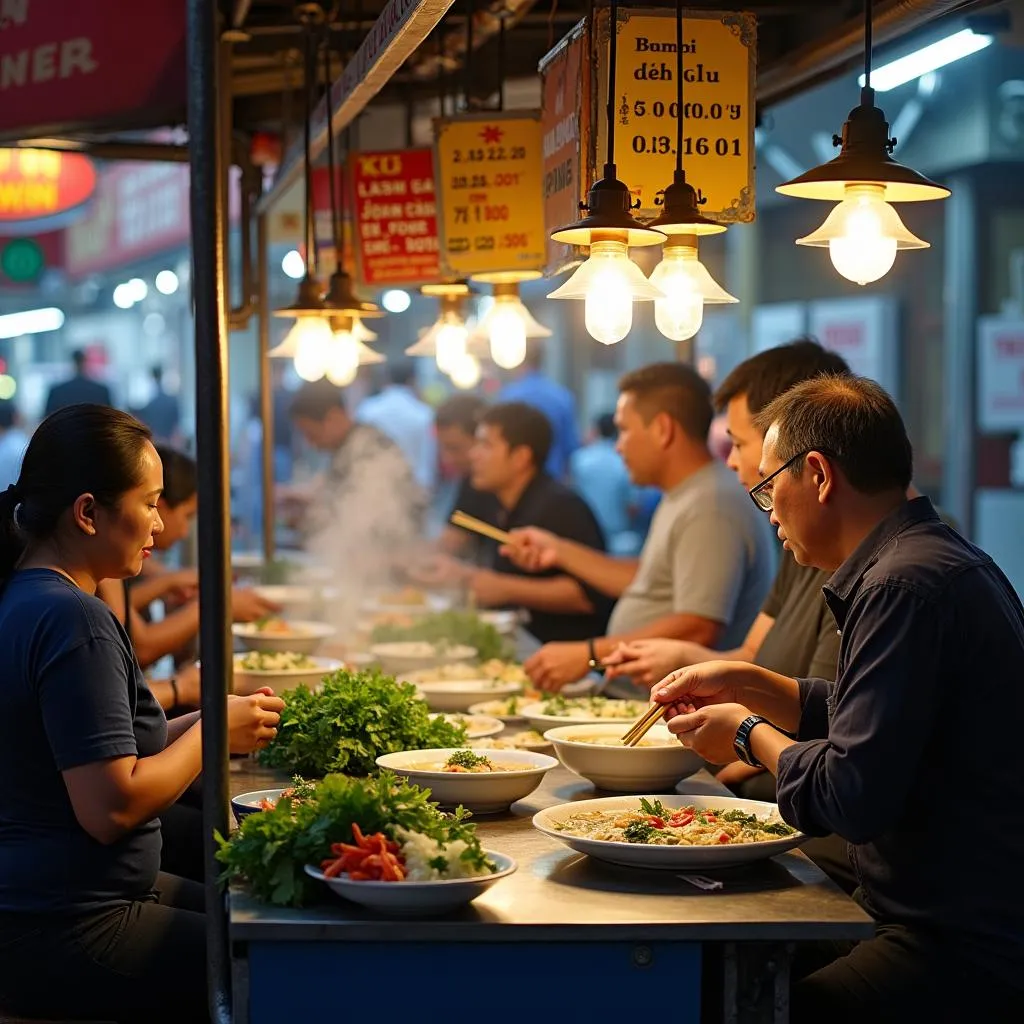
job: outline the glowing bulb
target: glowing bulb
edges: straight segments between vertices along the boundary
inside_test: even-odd
[[[450,371],[450,379],[457,388],[465,390],[475,387],[481,379],[481,367],[478,359],[471,354],[464,351],[461,356],[457,358]]]
[[[525,358],[527,347],[527,334],[526,325],[515,306],[511,304],[496,305],[489,324],[489,340],[491,357],[495,364],[504,369],[511,369],[521,365]]]
[[[818,230],[797,240],[797,244],[821,247],[828,246],[833,265],[841,275],[851,281],[863,285],[879,280],[892,268],[898,249],[928,248],[930,244],[915,236],[907,229],[893,207],[884,199],[885,184],[848,184],[845,189],[846,198],[835,207]]]
[[[670,241],[665,246],[662,260],[652,272],[650,281],[663,291],[665,298],[655,300],[655,321],[659,331],[670,340],[683,341],[693,337],[702,326],[705,303],[731,303],[739,301],[723,290],[714,280],[698,258],[696,244],[677,244],[670,235]]]
[[[134,305],[135,301],[132,288],[127,283],[123,283],[116,286],[113,291],[113,301],[116,306],[121,309],[129,309]]]
[[[328,351],[325,369],[325,375],[329,381],[337,386],[347,386],[355,380],[360,362],[360,350],[359,343],[351,331],[337,331],[333,335]]]
[[[641,270],[628,256],[628,247],[625,240],[598,240],[591,243],[589,260],[580,266],[566,283],[550,294],[549,298],[583,298],[585,302],[584,317],[587,330],[599,342],[610,345],[622,340],[628,334],[632,324],[633,302],[637,300],[654,300],[664,298],[664,293],[655,285],[648,281]]]
[[[148,287],[145,281],[140,278],[132,278],[127,283],[127,287],[134,302],[141,302],[148,296]]]
[[[450,375],[453,369],[467,354],[466,345],[468,337],[468,331],[464,323],[456,319],[442,324],[438,329],[435,340],[435,355],[437,366],[442,372]]]
[[[171,270],[162,270],[156,275],[155,282],[156,287],[159,292],[164,295],[172,295],[179,289],[179,280],[177,274]]]
[[[315,381],[321,379],[326,372],[328,356],[333,339],[333,334],[329,324],[323,318],[312,316],[305,316],[296,318],[296,322],[282,345],[294,346],[294,362],[295,370],[299,377],[307,381]]]
[[[306,272],[306,266],[305,261],[302,256],[298,251],[293,249],[286,253],[282,260],[281,266],[284,273],[290,278],[294,280],[298,280],[304,277]]]
[[[383,293],[381,303],[386,311],[397,314],[404,312],[409,309],[411,302],[411,297],[408,292],[401,289],[391,289]]]

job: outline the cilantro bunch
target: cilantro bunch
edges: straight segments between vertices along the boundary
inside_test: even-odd
[[[324,679],[319,693],[302,686],[281,695],[285,703],[276,739],[259,754],[262,765],[307,777],[319,778],[328,774],[367,775],[376,771],[376,757],[397,751],[464,746],[466,742],[466,727],[452,724],[442,718],[431,719],[426,703],[418,695],[414,686],[373,671],[352,672],[342,669]]]
[[[352,823],[356,823],[366,836],[381,831],[395,839],[398,828],[425,835],[445,846],[459,839],[468,844],[463,858],[482,872],[488,864],[473,825],[466,822],[470,814],[460,807],[452,814],[443,813],[429,799],[429,791],[409,784],[385,770],[376,778],[356,779],[341,775],[329,775],[298,803],[283,797],[272,810],[247,815],[228,841],[218,834],[218,859],[224,866],[222,882],[245,881],[253,895],[262,901],[285,906],[301,906],[323,896],[328,890],[304,873],[305,864],[319,865],[330,854],[332,843],[352,843]]]
[[[514,653],[494,626],[482,620],[472,612],[447,611],[420,616],[413,624],[406,626],[385,623],[373,628],[372,643],[420,641],[438,644],[444,642],[451,645],[466,645],[476,649],[478,660],[482,662],[494,659],[509,660]]]

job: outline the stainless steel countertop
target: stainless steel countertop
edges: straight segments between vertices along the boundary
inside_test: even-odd
[[[874,935],[874,921],[803,855],[795,851],[756,866],[708,873],[724,882],[722,891],[700,892],[673,872],[630,869],[605,865],[573,851],[533,829],[531,819],[535,812],[560,803],[599,796],[590,783],[560,766],[547,774],[540,788],[503,815],[476,818],[483,845],[514,857],[519,869],[459,913],[434,919],[389,920],[337,899],[314,908],[295,910],[266,906],[237,891],[230,895],[230,929],[234,941],[443,941],[456,942],[553,941],[778,941],[857,940]],[[282,785],[282,778],[246,762],[230,776],[234,794]],[[678,784],[679,793],[723,794],[727,791],[706,772],[702,772]]]

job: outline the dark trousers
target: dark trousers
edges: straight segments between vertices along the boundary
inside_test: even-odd
[[[120,1024],[207,1024],[206,934],[202,887],[195,883],[160,873],[153,897],[93,912],[70,915],[40,915],[0,914],[0,1009],[10,1013],[55,1020],[76,1019],[116,1021]]]
[[[790,1024],[917,1024],[973,1024],[1011,1024],[1022,1019],[1024,1000],[1024,978],[1019,988],[1001,982],[987,972],[967,962],[953,943],[919,930],[896,924],[880,924],[875,938],[856,944],[827,943],[798,947],[794,967]]]

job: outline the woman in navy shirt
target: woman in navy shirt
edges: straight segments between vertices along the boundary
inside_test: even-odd
[[[180,797],[201,770],[201,736],[196,714],[169,722],[145,683],[122,626],[95,593],[99,581],[137,575],[163,525],[156,507],[163,486],[161,462],[145,427],[131,416],[108,407],[79,404],[46,418],[29,443],[18,481],[0,495],[0,791],[0,1006],[4,1011],[63,1019],[68,1017],[126,1021],[196,1021],[206,1017],[205,929],[201,886],[160,873],[160,813]],[[274,738],[282,702],[266,690],[249,698],[230,697],[228,712],[231,750],[247,754]],[[174,968],[175,984],[166,985],[168,967]]]

